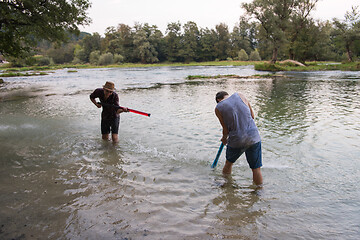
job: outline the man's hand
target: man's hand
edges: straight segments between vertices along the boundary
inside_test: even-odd
[[[221,140],[221,141],[225,146],[227,143],[227,136],[225,137],[224,135]]]
[[[123,112],[129,112],[128,108],[124,107],[122,107],[118,109],[117,112],[119,114]]]
[[[102,106],[101,104],[97,103],[94,104],[99,108],[103,107]]]

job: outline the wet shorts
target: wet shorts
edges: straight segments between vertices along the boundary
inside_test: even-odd
[[[101,133],[104,134],[109,134],[111,130],[112,135],[113,134],[118,134],[119,127],[119,123],[120,119],[118,116],[117,118],[111,119],[102,119],[101,122]]]
[[[255,169],[261,167],[262,165],[262,156],[261,145],[261,141],[259,142],[254,144],[247,148],[234,148],[227,146],[226,155],[227,162],[228,161],[234,163],[245,151],[246,158],[249,165],[251,169]]]

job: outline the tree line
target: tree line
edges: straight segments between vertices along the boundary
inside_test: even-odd
[[[31,51],[25,51],[26,57],[0,50],[6,56],[13,56],[12,62],[20,64],[35,64],[44,65],[52,63],[60,64],[67,63],[90,63],[96,65],[105,65],[125,62],[136,63],[179,62],[235,60],[247,61],[270,60],[274,62],[284,59],[290,59],[302,62],[309,61],[329,61],[356,60],[360,55],[360,15],[358,7],[354,7],[346,13],[343,20],[321,21],[312,18],[310,14],[315,7],[318,0],[253,0],[252,2],[242,4],[245,13],[231,31],[225,23],[220,23],[213,29],[198,27],[196,23],[191,21],[184,24],[177,22],[169,23],[164,34],[156,26],[145,23],[136,23],[132,26],[121,24],[107,28],[104,35],[83,33],[76,35],[70,34],[69,29],[65,29],[70,40],[66,43],[53,42],[50,38],[36,42],[36,47]],[[88,21],[85,17],[79,20]]]

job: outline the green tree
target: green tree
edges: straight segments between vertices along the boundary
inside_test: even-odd
[[[247,61],[249,60],[249,56],[248,55],[244,49],[241,49],[238,54],[238,59],[241,61]]]
[[[231,47],[230,35],[227,24],[221,23],[214,28],[216,28],[217,40],[214,46],[217,57],[220,60],[225,60],[230,55]]]
[[[89,62],[89,57],[91,52],[96,51],[100,51],[101,47],[101,36],[97,33],[92,34],[94,35],[88,35],[83,39],[81,41],[81,45],[84,51],[85,56],[86,56],[84,60],[86,61],[84,62]]]
[[[88,61],[88,57],[89,57],[86,53],[84,49],[78,44],[76,44],[74,50],[74,57],[75,63],[84,63]]]
[[[117,31],[119,35],[120,44],[121,48],[121,51],[116,52],[117,54],[121,54],[124,58],[126,62],[134,62],[134,34],[130,26],[129,26],[125,24],[119,24],[117,28]]]
[[[134,41],[134,46],[135,56],[140,59],[141,63],[154,63],[159,61],[157,57],[157,52],[155,48],[152,44],[149,39],[151,32],[149,25],[147,24],[146,23],[144,27],[140,24],[136,24],[135,26]]]
[[[353,52],[354,56],[357,56],[357,59],[353,59],[355,62],[355,60],[359,61],[360,57],[360,39],[359,39],[355,40],[355,41],[353,45]]]
[[[124,49],[124,47],[122,46],[120,38],[116,38],[118,39],[115,39],[108,41],[106,46],[105,49],[106,52],[109,52],[113,54],[120,54],[125,52]]]
[[[216,59],[216,55],[214,46],[217,41],[217,36],[216,32],[212,29],[211,30],[207,28],[205,29],[201,28],[200,31],[200,41],[199,39],[200,51],[199,60],[202,61],[212,61]]]
[[[131,27],[125,24],[119,24],[117,28],[113,27],[108,27],[105,32],[105,37],[102,42],[102,46],[101,48],[103,52],[109,52],[115,55],[115,54],[119,54],[123,56],[124,57],[124,61],[128,62],[132,62],[135,61],[134,52],[134,33],[131,28]]]
[[[105,29],[105,38],[102,40],[101,45],[101,50],[104,52],[110,52],[114,54],[121,51],[120,33],[118,32],[114,26],[112,26]]]
[[[113,54],[111,53],[106,53],[102,54],[99,58],[98,64],[101,65],[109,65],[113,63],[114,61]]]
[[[196,23],[194,22],[189,21],[184,25],[183,29],[184,29],[183,41],[182,43],[183,47],[180,52],[180,55],[184,58],[185,62],[189,62],[200,59],[199,58],[200,46],[199,42],[200,38],[200,32],[198,28]]]
[[[247,52],[251,52],[253,50],[251,41],[250,37],[251,38],[250,34],[252,33],[251,28],[251,23],[243,16],[240,17],[240,22],[236,25],[234,26],[233,31],[231,34],[231,40],[232,46],[231,57],[235,58],[240,50],[243,49]]]
[[[165,39],[166,45],[166,47],[167,59],[172,62],[181,62],[184,60],[183,59],[180,54],[180,50],[183,46],[181,45],[182,37],[181,30],[181,26],[180,22],[172,22],[174,23],[169,23],[167,26]]]
[[[74,43],[67,43],[69,44],[64,44],[60,46],[57,46],[56,44],[52,44],[55,45],[49,49],[46,51],[46,55],[53,59],[54,63],[58,64],[69,63],[74,59],[74,55],[75,45]]]
[[[289,27],[289,20],[293,10],[299,1],[293,0],[253,0],[253,3],[243,3],[242,6],[246,11],[248,15],[257,19],[260,23],[266,38],[271,42],[272,46],[272,62],[275,63],[278,57],[278,52],[281,46],[285,44],[287,40],[286,36],[286,32]]]
[[[146,33],[148,41],[153,48],[156,53],[156,57],[158,60],[156,60],[156,62],[160,60],[159,59],[159,56],[162,60],[164,57],[165,52],[165,48],[163,39],[163,35],[156,25],[150,25],[146,23],[145,23],[143,27]]]
[[[307,60],[313,60],[317,61],[326,60],[336,60],[336,54],[330,38],[330,34],[332,30],[332,25],[328,22],[314,22],[313,20],[309,20],[301,31],[299,31],[297,39],[294,43],[292,47],[292,52],[297,60],[304,63]]]
[[[97,65],[99,62],[100,55],[100,51],[98,50],[94,50],[96,51],[91,52],[89,58],[89,60],[90,64],[95,65]]]
[[[351,11],[347,11],[345,15],[345,20],[341,21],[337,19],[333,19],[333,23],[335,27],[335,30],[334,35],[341,41],[343,46],[345,47],[348,59],[348,61],[352,62],[353,60],[353,56],[352,49],[353,45],[356,40],[360,39],[360,13],[358,9],[358,7],[353,6]]]
[[[124,59],[124,57],[122,55],[118,54],[114,54],[114,63],[121,64],[119,63],[123,63]]]
[[[158,29],[156,25],[153,25],[151,26],[145,23],[144,28],[147,33],[149,41],[154,48],[157,53],[157,57],[159,61],[164,61],[166,57],[166,50],[165,41],[162,32]]]
[[[31,47],[35,47],[39,40],[44,39],[54,42],[60,42],[68,39],[68,32],[72,32],[79,33],[78,25],[88,24],[90,20],[85,13],[90,6],[90,0],[60,0],[42,1],[20,0],[6,0],[0,2],[0,53],[6,56],[12,56],[17,57],[29,51]]]
[[[261,61],[261,58],[257,49],[256,49],[250,53],[249,60],[252,61]]]
[[[295,5],[291,15],[290,16],[290,26],[287,31],[288,45],[288,54],[290,59],[295,60],[294,47],[295,44],[300,34],[306,34],[307,28],[311,23],[310,24],[311,19],[310,15],[311,11],[315,8],[316,4],[319,0],[301,0]]]
[[[54,63],[52,59],[47,56],[41,56],[38,60],[38,62],[37,60],[39,66],[45,66],[50,65]]]

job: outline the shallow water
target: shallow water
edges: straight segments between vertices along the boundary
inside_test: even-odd
[[[289,72],[286,79],[247,79],[185,80],[187,75],[202,75],[234,74],[248,76],[258,73],[251,66],[241,67],[173,67],[122,69],[83,69],[73,74],[59,69],[47,76],[6,78],[6,84],[0,87],[0,172],[0,239],[256,239],[358,239],[360,235],[360,192],[357,178],[360,174],[360,124],[359,72]],[[235,163],[232,178],[224,178],[220,173],[226,157],[223,153],[215,170],[209,169],[220,144],[221,128],[214,114],[214,94],[220,90],[243,92],[252,104],[262,139],[264,184],[260,189],[253,185],[251,172],[243,156]],[[120,143],[116,145],[100,140],[100,111],[89,101],[89,93],[109,80],[114,81],[118,89],[121,105],[152,113],[150,118],[130,113],[121,114]]]

